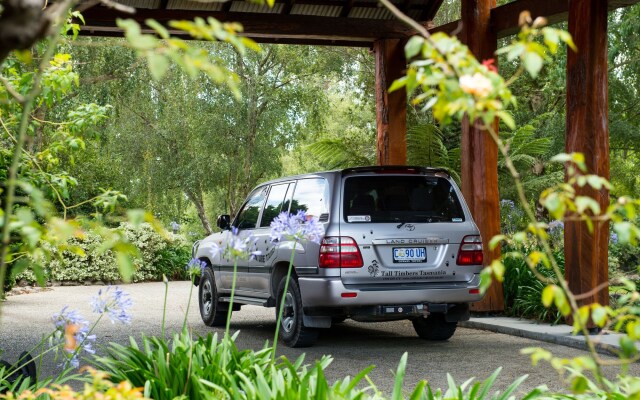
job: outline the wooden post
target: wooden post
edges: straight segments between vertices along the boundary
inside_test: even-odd
[[[567,71],[566,152],[583,152],[589,172],[609,179],[608,91],[607,62],[607,0],[570,0],[569,5],[569,30],[578,49],[577,53],[568,49]],[[565,226],[565,275],[573,294],[587,293],[608,280],[608,253],[609,223],[596,223],[591,233],[585,223],[566,221]],[[609,206],[609,195],[607,190],[603,189],[599,191],[589,188],[577,188],[578,194],[591,196],[598,201],[603,211]],[[582,300],[581,304],[597,302],[603,305],[609,305],[608,288],[604,289]]]
[[[388,89],[394,80],[403,76],[406,65],[403,47],[405,42],[395,39],[381,39],[374,42],[376,85],[377,158],[378,165],[406,165],[406,91],[402,89],[389,93]]]
[[[500,218],[497,162],[498,158],[498,151],[497,146],[488,133],[480,129],[479,125],[465,120],[462,125],[462,134],[461,143],[462,191],[466,201],[480,230],[483,241],[485,266],[500,255],[499,248],[493,251],[489,250],[488,243],[493,236],[500,233]],[[496,6],[496,0],[465,0],[460,3],[463,26],[462,39],[480,61],[491,58],[495,58],[494,53],[497,47],[497,37],[490,27],[490,10]],[[471,305],[471,310],[479,312],[500,311],[504,309],[504,297],[501,283],[494,281],[483,301]],[[493,127],[497,134],[498,128],[497,121]]]

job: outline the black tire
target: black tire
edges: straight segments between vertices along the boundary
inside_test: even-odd
[[[218,301],[218,295],[213,272],[211,267],[205,268],[199,283],[199,304],[200,314],[203,321],[207,326],[225,326],[228,310],[228,305]]]
[[[442,341],[447,340],[453,336],[457,327],[457,322],[447,322],[443,313],[434,313],[425,318],[419,318],[412,320],[414,328],[419,337],[426,340]]]
[[[318,338],[318,330],[304,326],[302,311],[302,303],[299,288],[296,279],[290,279],[281,322],[279,335],[283,342],[289,347],[295,348],[312,346]],[[286,275],[280,282],[277,293],[276,315],[277,320],[286,282]]]
[[[347,318],[346,316],[336,316],[332,317],[332,325],[336,324],[340,324],[344,322]]]

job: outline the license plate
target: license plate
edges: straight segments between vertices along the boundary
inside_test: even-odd
[[[393,263],[420,263],[426,261],[426,247],[400,247],[398,248],[393,248]]]

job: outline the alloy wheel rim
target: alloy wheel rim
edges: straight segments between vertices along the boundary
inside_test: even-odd
[[[290,333],[294,329],[296,318],[296,311],[293,295],[288,291],[285,297],[285,302],[282,317],[282,326],[285,332]]]
[[[201,300],[202,300],[203,308],[205,315],[210,315],[212,306],[212,297],[213,299],[212,288],[211,284],[207,279],[203,284]]]

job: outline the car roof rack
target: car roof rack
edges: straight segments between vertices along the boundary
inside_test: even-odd
[[[441,173],[445,174],[449,177],[451,176],[450,172],[445,168],[438,168],[419,166],[395,165],[386,165],[382,166],[377,166],[357,167],[347,168],[342,170],[342,176],[352,174],[376,172],[385,173],[412,173],[416,174],[419,173],[426,174]]]

